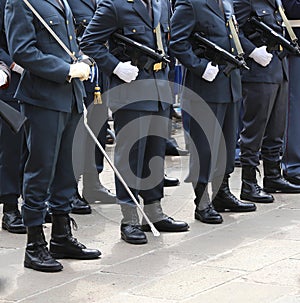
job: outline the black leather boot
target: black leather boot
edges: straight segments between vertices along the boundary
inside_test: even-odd
[[[180,183],[179,179],[174,177],[170,177],[165,174],[164,177],[164,185],[162,186],[167,187],[169,187],[178,186]]]
[[[220,212],[227,210],[233,212],[246,212],[255,211],[257,206],[253,203],[244,203],[237,199],[231,192],[229,186],[229,175],[225,175],[222,182],[220,187],[219,190],[215,187],[215,182],[213,182],[213,186],[212,188],[214,193],[218,192],[217,193],[214,198],[212,202],[213,205],[216,210]],[[218,182],[217,187],[219,184]]]
[[[264,172],[264,177],[263,182],[264,186],[264,190],[269,193],[274,193],[278,192],[285,193],[300,193],[300,185],[293,184],[288,181],[283,177],[281,173],[280,162],[273,162],[265,161],[263,162]]]
[[[78,192],[77,192],[72,199],[72,204],[71,202],[72,208],[71,212],[74,214],[91,214],[92,210],[91,211],[91,207],[87,201],[81,198]]]
[[[63,268],[62,264],[55,260],[51,255],[48,250],[47,245],[43,231],[43,226],[37,226],[33,227],[27,227],[27,244],[25,252],[25,256],[24,265],[26,268],[30,268],[38,271],[47,272],[56,272],[62,270]]]
[[[258,203],[271,203],[274,201],[274,197],[270,194],[267,193],[258,185],[256,177],[256,170],[259,170],[254,166],[243,166],[242,169],[242,185],[240,197],[241,199]]]
[[[94,259],[98,258],[101,254],[100,250],[94,249],[89,249],[85,246],[79,242],[72,236],[71,229],[71,220],[75,227],[77,227],[75,221],[67,215],[52,215],[52,230],[50,244],[50,251],[52,256],[58,259],[66,258],[73,259]]]
[[[83,193],[82,191],[83,200],[91,204],[95,203],[108,204],[115,204],[116,202],[116,195],[111,192],[100,183],[99,176],[97,172],[93,173],[85,173],[83,176]]]
[[[52,216],[48,208],[45,215],[45,223],[52,223]]]
[[[194,186],[194,190],[196,197],[194,201],[196,206],[195,213],[195,219],[200,221],[204,223],[215,224],[219,224],[223,222],[222,216],[215,210],[211,202],[207,189],[207,184],[205,183],[197,183],[195,187]]]
[[[3,211],[2,224],[2,229],[12,233],[22,234],[26,234],[26,228],[23,223],[22,217],[17,207],[13,210]]]
[[[144,206],[144,210],[149,219],[154,225],[157,230],[163,232],[180,232],[189,230],[189,226],[186,222],[182,221],[175,220],[172,218],[163,213],[163,212],[160,201],[155,201],[154,203],[148,204]],[[143,222],[142,229],[145,231],[151,231],[151,230],[150,226],[146,223],[145,219],[143,217]]]
[[[143,244],[147,243],[147,239],[146,235],[141,228],[141,226],[139,223],[139,219],[136,207],[128,205],[122,204],[121,209],[123,216],[120,229],[121,231],[121,238],[126,242],[132,244]]]

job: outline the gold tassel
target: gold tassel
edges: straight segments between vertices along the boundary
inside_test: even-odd
[[[101,95],[100,88],[97,84],[95,87],[94,96],[94,102],[92,103],[97,104],[102,104],[102,99]]]

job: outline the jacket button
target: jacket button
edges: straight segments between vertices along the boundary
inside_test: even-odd
[[[233,48],[231,48],[231,52],[234,53],[235,51],[235,49]]]
[[[267,12],[264,10],[261,12],[265,14]]]
[[[234,37],[230,34],[229,33],[229,38],[232,39]]]
[[[53,21],[51,20],[48,22],[51,24],[53,24]]]
[[[132,32],[135,33],[136,31],[136,29],[132,29]]]
[[[67,19],[66,22],[67,26],[69,23],[69,21]]]
[[[73,39],[72,35],[70,35],[69,38],[71,41]]]

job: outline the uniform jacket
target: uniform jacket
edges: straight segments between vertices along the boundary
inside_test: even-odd
[[[241,88],[240,71],[236,69],[231,72],[230,77],[225,76],[222,70],[226,66],[222,65],[219,66],[220,70],[214,81],[210,82],[206,81],[202,77],[209,60],[205,58],[196,56],[193,50],[193,43],[192,39],[193,33],[197,32],[215,44],[232,53],[235,53],[233,41],[231,38],[229,29],[226,19],[233,14],[232,0],[224,0],[224,6],[226,17],[220,9],[216,0],[177,0],[175,6],[175,11],[171,21],[171,36],[170,47],[172,52],[187,69],[185,85],[201,96],[206,102],[221,103],[227,103],[239,101],[241,98]]]
[[[119,32],[130,38],[151,48],[156,50],[156,38],[154,30],[158,23],[161,23],[162,41],[166,53],[167,51],[167,40],[169,32],[169,13],[170,5],[167,0],[152,0],[153,12],[153,22],[151,22],[148,12],[141,0],[104,0],[99,3],[96,13],[88,26],[81,41],[81,47],[84,53],[92,57],[96,60],[101,71],[110,77],[110,89],[124,83],[124,82],[112,73],[119,62],[131,61],[130,59],[115,42],[112,36],[113,32]],[[109,107],[113,110],[123,106],[127,105],[127,109],[153,111],[157,111],[159,107],[159,101],[166,101],[171,102],[171,92],[168,85],[160,83],[156,80],[168,80],[168,68],[156,72],[148,72],[142,69],[139,72],[137,79],[131,82],[121,86],[117,93],[109,96]],[[164,109],[167,108],[167,104],[161,103]],[[132,104],[132,100],[143,101]],[[109,44],[109,51],[106,45],[107,40]],[[141,82],[137,80],[145,80],[149,80]]]
[[[7,42],[6,40],[4,24],[4,12],[6,0],[0,0],[0,60],[4,62],[9,68],[13,62],[13,61],[8,52]],[[0,90],[0,99],[7,102],[8,101],[14,101],[13,97],[18,83],[20,78],[20,76],[18,73],[11,71],[11,78],[9,84],[9,86],[4,90]]]
[[[292,20],[300,20],[300,1],[298,0],[282,0],[283,5],[285,9],[285,12],[288,18]],[[300,27],[294,27],[293,29],[298,39],[300,39]]]
[[[93,17],[97,4],[96,0],[68,0],[68,2],[70,6],[75,19],[76,28],[77,27],[81,24],[85,26],[87,26]]]
[[[257,47],[264,45],[258,38],[252,38],[252,35],[255,31],[253,27],[247,22],[250,16],[257,16],[266,24],[279,34],[283,35],[282,19],[274,0],[234,0],[234,6],[236,15],[240,30],[243,34],[241,38],[242,45],[246,54],[246,61],[251,70],[243,72],[242,81],[249,82],[281,83],[283,79],[287,79],[287,62],[286,57],[283,61],[278,58],[278,51],[272,51],[273,58],[268,66],[263,67],[247,56]]]
[[[69,84],[67,77],[72,60],[69,56],[33,14],[23,1],[15,0],[8,0],[6,5],[5,14],[5,25],[7,36],[9,51],[14,61],[25,69],[16,93],[15,97],[24,102],[49,109],[66,112],[71,112],[74,99],[76,100],[78,111],[82,112],[82,101],[85,94],[82,82],[78,79],[73,79]],[[56,0],[29,0],[32,5],[72,52],[78,57],[79,53],[79,49],[76,39],[73,18],[70,9],[63,10]]]

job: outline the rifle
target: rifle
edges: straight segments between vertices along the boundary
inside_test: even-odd
[[[1,100],[0,101],[0,116],[9,126],[12,130],[13,132],[17,133],[21,128],[27,119],[23,114],[18,111]]]
[[[239,56],[235,56],[230,53],[216,44],[207,39],[203,37],[198,33],[194,33],[194,37],[197,43],[200,48],[195,50],[196,55],[200,54],[204,52],[204,56],[211,60],[214,65],[219,64],[226,64],[226,67],[223,72],[227,77],[232,70],[236,68],[249,70],[249,68],[244,61],[243,57]]]
[[[279,58],[282,59],[289,53],[293,54],[300,55],[300,48],[297,42],[298,41],[290,41],[285,38],[256,17],[252,16],[249,20],[249,21],[256,29],[259,35],[263,42],[267,44],[267,49],[268,51],[277,50],[280,45],[283,49],[283,51],[279,54]],[[249,38],[256,38],[257,34],[257,33],[255,33],[251,35],[250,34]]]
[[[126,53],[126,48],[129,47],[133,49],[136,54],[132,59],[132,64],[136,66],[141,65],[141,63],[140,56],[137,54],[140,53],[146,55],[147,59],[145,63],[143,63],[141,67],[148,71],[149,72],[153,70],[158,71],[165,67],[170,61],[166,55],[161,54],[150,48],[123,35],[118,33],[114,33],[113,36],[116,40],[120,42],[121,46],[125,47],[125,51]]]

